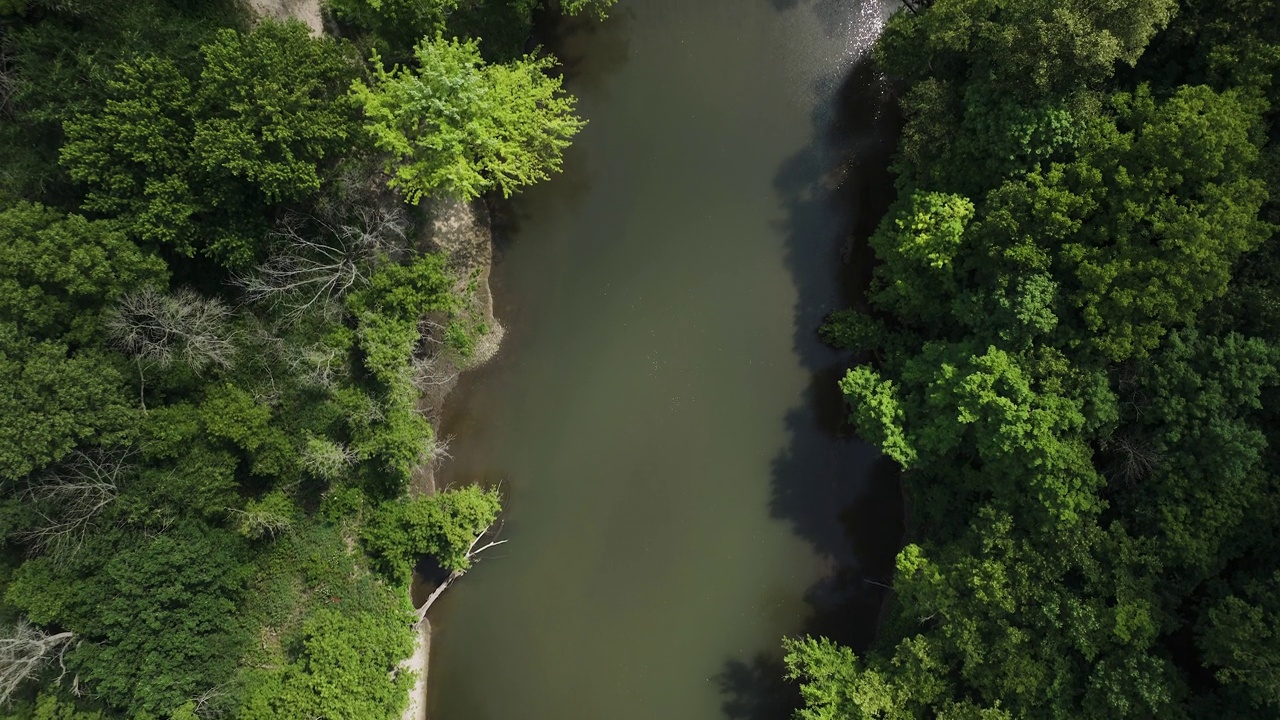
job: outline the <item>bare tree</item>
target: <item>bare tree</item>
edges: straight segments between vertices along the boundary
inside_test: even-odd
[[[450,387],[455,383],[459,375],[458,363],[442,351],[413,357],[411,361],[411,382],[421,392],[425,393],[431,389],[445,386]]]
[[[95,518],[118,497],[122,479],[131,469],[132,450],[119,448],[109,450],[98,448],[87,452],[75,451],[66,462],[36,478],[27,488],[26,495],[39,518],[36,525],[18,534],[38,553],[49,552],[59,556],[63,551],[77,552]]]
[[[267,536],[273,539],[292,530],[293,523],[290,517],[273,511],[270,508],[250,505],[243,510],[228,508],[229,514],[238,521],[238,530],[244,536],[252,539],[256,539]]]
[[[14,44],[8,32],[0,31],[0,116],[6,116],[12,113],[11,104],[17,93],[19,72]]]
[[[1161,465],[1160,453],[1142,436],[1133,432],[1124,432],[1107,439],[1105,446],[1111,450],[1115,459],[1118,476],[1128,483],[1133,483],[1146,477]]]
[[[142,362],[168,368],[174,361],[182,361],[198,372],[211,366],[230,367],[235,348],[228,326],[232,312],[220,299],[203,296],[187,288],[171,294],[151,288],[124,295],[107,319],[107,330],[122,350]]]
[[[454,436],[450,435],[442,438],[434,435],[431,441],[430,450],[426,453],[425,462],[434,468],[440,464],[453,458],[449,450]]]
[[[203,720],[219,717],[223,714],[227,695],[220,687],[215,686],[205,690],[192,699],[195,715]]]
[[[61,659],[74,635],[70,632],[50,634],[32,626],[24,620],[20,620],[15,627],[0,636],[0,706],[9,702],[20,685],[26,681],[35,678],[55,656],[61,664]]]
[[[314,345],[288,346],[285,350],[285,358],[290,371],[304,382],[320,388],[332,388],[336,382],[347,370],[347,357],[343,350],[329,345],[315,344]]]
[[[183,361],[198,374],[210,366],[226,368],[231,365],[235,350],[235,346],[229,326],[231,311],[220,299],[202,296],[189,288],[166,294],[154,288],[146,288],[123,296],[107,317],[105,325],[108,334],[119,348],[135,360],[140,375],[140,399],[145,411],[145,369],[152,366],[167,368],[177,361]]]
[[[283,310],[286,319],[295,320],[310,312],[335,306],[333,301],[366,282],[368,273],[383,257],[394,256],[404,249],[408,224],[407,216],[400,207],[360,206],[344,222],[326,216],[316,217],[293,214],[287,215],[273,234],[278,250],[253,272],[239,276],[234,281],[244,292],[248,302],[263,303]]]
[[[301,465],[306,471],[323,480],[330,481],[338,479],[342,474],[355,465],[357,457],[355,452],[343,444],[325,438],[309,437],[301,453]]]

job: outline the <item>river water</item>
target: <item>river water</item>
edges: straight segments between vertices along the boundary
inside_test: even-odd
[[[884,210],[890,182],[885,169],[896,129],[889,96],[864,57],[888,13],[888,5],[845,0],[622,0],[604,24],[567,20],[546,42],[565,63],[566,84],[589,123],[565,158],[565,172],[519,196],[502,224],[493,281],[498,316],[510,330],[498,359],[468,376],[450,400],[442,432],[456,436],[445,480],[501,483],[506,497],[505,544],[469,573],[435,607],[429,703],[431,720],[761,720],[784,717],[795,692],[782,685],[779,642],[785,636],[813,630],[861,646],[873,628],[901,534],[901,506],[895,480],[868,446],[841,434],[836,381],[848,355],[823,348],[813,331],[826,313],[848,304],[866,270],[842,261]]]

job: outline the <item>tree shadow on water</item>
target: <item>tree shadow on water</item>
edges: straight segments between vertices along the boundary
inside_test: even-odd
[[[850,354],[823,346],[816,331],[826,315],[839,308],[865,306],[864,295],[872,274],[868,240],[893,198],[892,179],[887,168],[902,123],[886,83],[865,53],[852,66],[819,81],[815,90],[831,99],[814,110],[811,142],[781,165],[774,183],[785,202],[780,228],[787,241],[786,261],[796,289],[794,350],[812,377],[802,401],[785,417],[789,441],[773,461],[771,515],[784,521],[827,563],[828,573],[804,592],[808,613],[799,634],[822,635],[863,652],[872,642],[884,608],[896,554],[903,544],[903,500],[896,466],[851,433],[837,383],[851,363]],[[746,661],[730,658],[717,678],[725,717],[734,720],[785,720],[799,704],[798,689],[784,680],[780,649]],[[790,0],[771,0],[783,10]]]
[[[782,720],[789,717],[801,705],[798,689],[784,679],[785,666],[779,656],[761,653],[752,658],[749,662],[735,659],[727,662],[724,669],[714,678],[723,699],[721,709],[726,720]]]

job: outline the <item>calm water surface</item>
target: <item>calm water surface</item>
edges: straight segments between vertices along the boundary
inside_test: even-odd
[[[889,7],[849,0],[622,0],[607,23],[566,23],[549,45],[565,63],[566,82],[590,123],[566,157],[564,173],[518,198],[506,227],[493,277],[499,317],[511,329],[499,359],[468,377],[452,400],[443,431],[456,436],[447,480],[502,482],[507,498],[505,544],[437,604],[429,695],[432,720],[761,720],[784,717],[789,696],[779,686],[779,638],[814,629],[856,644],[864,641],[879,607],[874,581],[885,581],[900,532],[897,491],[867,446],[839,435],[835,382],[845,355],[822,348],[812,331],[826,313],[849,302],[851,279],[841,277],[842,254],[883,211],[893,127],[884,90],[862,58]]]

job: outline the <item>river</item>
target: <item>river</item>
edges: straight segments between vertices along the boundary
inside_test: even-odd
[[[820,345],[814,330],[825,314],[851,302],[866,265],[842,261],[883,212],[890,190],[887,163],[896,127],[889,96],[865,58],[890,6],[845,0],[622,0],[605,23],[566,20],[545,42],[565,63],[566,84],[589,123],[565,157],[565,172],[516,198],[498,228],[498,255],[492,279],[498,316],[509,329],[503,350],[492,363],[468,375],[448,403],[442,433],[455,436],[444,480],[501,483],[506,499],[504,544],[460,581],[434,608],[429,705],[431,720],[780,720],[795,694],[780,684],[780,638],[813,630],[860,647],[874,627],[902,531],[897,482],[871,448],[841,433],[836,380],[848,357]]]

